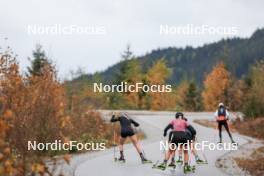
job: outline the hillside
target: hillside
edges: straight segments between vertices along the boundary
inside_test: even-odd
[[[264,59],[264,29],[257,29],[250,38],[236,38],[221,40],[215,43],[207,44],[197,48],[189,47],[182,48],[172,47],[161,49],[156,49],[145,55],[137,58],[141,65],[143,70],[149,67],[157,60],[161,58],[165,59],[168,67],[172,70],[172,74],[169,79],[167,83],[175,84],[179,83],[183,79],[194,79],[200,86],[204,78],[205,74],[211,71],[212,67],[217,63],[221,61],[225,62],[230,72],[238,78],[240,78],[244,75],[248,73],[250,65],[254,64],[258,60]],[[111,82],[119,71],[120,66],[123,61],[120,62],[108,68],[104,71],[100,73],[101,78],[106,82]]]

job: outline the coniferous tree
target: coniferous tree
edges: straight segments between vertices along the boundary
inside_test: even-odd
[[[37,44],[35,49],[32,54],[33,55],[33,59],[30,59],[31,63],[31,66],[27,68],[30,75],[38,76],[42,75],[43,69],[43,68],[46,64],[50,64],[49,63],[48,59],[44,50],[43,50],[41,45]]]

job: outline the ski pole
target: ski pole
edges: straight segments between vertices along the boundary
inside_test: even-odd
[[[203,150],[201,150],[201,152],[206,163],[208,163],[207,157],[206,156]],[[198,139],[196,138],[198,142],[199,143]]]
[[[114,161],[117,161],[116,152],[116,136],[115,125],[112,121],[113,134],[114,132],[113,137],[114,135],[113,139],[114,137],[114,143],[113,141],[114,149],[113,147],[114,152],[113,150],[114,154]],[[113,112],[112,114],[114,114]]]
[[[214,142],[217,143],[216,138],[216,137],[218,133],[218,129],[217,124],[219,122],[216,122],[214,136]]]

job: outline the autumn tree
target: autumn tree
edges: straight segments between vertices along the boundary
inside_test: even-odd
[[[177,86],[176,93],[176,108],[177,106],[176,110],[178,111],[182,111],[185,110],[186,106],[187,94],[189,86],[189,85],[188,81],[184,80]]]
[[[4,156],[0,162],[0,175],[20,175],[37,174],[44,175],[44,173],[51,174],[41,156],[45,155],[47,151],[28,151],[27,144],[28,141],[34,141],[46,143],[47,142],[52,142],[57,139],[64,140],[64,128],[68,125],[67,120],[67,116],[65,116],[64,109],[65,104],[64,99],[64,91],[57,78],[55,69],[50,65],[44,65],[41,70],[41,76],[31,75],[23,76],[19,71],[19,66],[14,56],[8,52],[0,55],[0,90],[0,118],[1,129],[7,129],[1,135],[0,147],[4,147],[6,156]],[[0,156],[2,153],[1,149]]]
[[[227,105],[231,111],[241,111],[246,101],[246,95],[248,91],[248,89],[244,80],[243,79],[239,80],[232,79],[232,80],[228,89],[228,95],[227,99],[228,104]]]
[[[176,98],[177,110],[182,111],[197,111],[200,107],[201,106],[200,99],[200,95],[197,89],[197,87],[194,81],[189,81],[185,80],[181,82],[181,84],[177,87],[176,94]]]
[[[13,158],[12,151],[12,146],[10,138],[10,132],[14,126],[13,121],[14,123],[14,113],[12,112],[11,105],[13,98],[7,95],[12,94],[17,95],[17,87],[21,87],[22,78],[19,74],[17,62],[13,55],[11,55],[9,50],[0,54],[0,175],[19,175],[20,173],[21,166],[19,165],[19,161]]]
[[[146,75],[146,83],[149,85],[165,85],[166,83],[167,78],[169,77],[171,72],[170,71],[165,62],[162,58],[155,63],[153,65],[147,72]],[[173,94],[161,92],[149,92],[148,95],[147,99],[148,97],[147,103],[149,108],[153,110],[162,110],[170,108],[174,106],[175,104],[175,100],[172,95]]]
[[[134,85],[139,82],[142,82],[142,79],[141,68],[137,59],[133,58],[133,54],[130,49],[130,48],[129,44],[126,49],[121,55],[123,61],[119,70],[118,74],[116,75],[116,79],[114,83],[121,84],[121,82],[126,83],[129,85]],[[122,108],[122,106],[125,108],[138,109],[140,106],[140,96],[138,92],[126,92],[122,93],[112,93],[111,96],[111,104],[115,104],[118,103],[119,108]]]
[[[260,117],[264,115],[264,93],[263,89],[264,85],[264,62],[262,61],[263,62],[258,62],[256,65],[252,66],[251,71],[249,75],[249,77],[247,81],[248,90],[246,95],[243,95],[247,98],[246,99],[244,102],[243,110],[247,116],[252,117]]]
[[[228,97],[228,95],[227,94],[230,83],[230,74],[223,63],[218,63],[213,69],[206,77],[205,81],[204,82],[204,89],[202,93],[203,102],[205,110],[214,110],[217,106],[219,102],[222,102],[227,103]]]

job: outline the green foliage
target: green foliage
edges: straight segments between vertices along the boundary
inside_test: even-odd
[[[248,81],[248,91],[245,103],[244,110],[245,114],[249,117],[253,117],[264,116],[264,89],[263,91],[264,83],[264,63],[262,60],[260,63],[259,61],[256,65],[252,67],[251,72],[247,81]]]
[[[251,65],[255,64],[259,60],[264,57],[264,29],[256,31],[250,38],[241,39],[241,38],[224,39],[220,41],[202,46],[197,48],[190,47],[182,48],[178,48],[172,47],[161,49],[156,49],[145,55],[137,58],[143,70],[147,70],[151,67],[153,63],[162,58],[166,61],[166,65],[171,69],[172,73],[168,79],[167,82],[171,84],[178,84],[186,78],[190,80],[190,79],[194,79],[199,86],[201,86],[203,82],[205,73],[209,73],[216,64],[220,62],[224,62],[231,74],[235,77],[240,79],[244,75],[248,74],[248,71]],[[105,71],[101,73],[103,80],[107,81],[109,80],[113,80],[116,74],[124,61],[110,67]]]
[[[47,64],[49,64],[49,62],[44,50],[43,50],[41,45],[37,44],[35,49],[32,54],[33,55],[33,59],[29,61],[31,61],[31,66],[26,68],[29,70],[27,71],[31,74],[30,75],[38,76],[42,75],[43,69],[43,67]]]
[[[194,81],[189,81],[185,80],[181,82],[176,91],[177,96],[176,103],[176,109],[178,109],[180,111],[196,111],[201,109],[201,100],[200,93],[197,88],[197,86]]]
[[[195,83],[196,82],[191,81],[189,84],[186,97],[186,103],[185,101],[186,107],[185,111],[186,110],[191,111],[196,111],[200,109],[201,109],[201,101],[200,94],[197,89],[197,87]]]
[[[119,72],[116,76],[116,82],[121,83],[119,82],[135,83],[135,81],[139,80],[140,82],[141,78],[141,69],[138,61],[137,60],[132,58],[132,59],[124,61],[121,65],[120,71]]]

